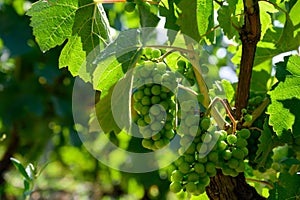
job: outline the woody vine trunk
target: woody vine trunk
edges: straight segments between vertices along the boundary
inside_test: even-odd
[[[236,119],[240,119],[241,115],[241,110],[247,106],[249,95],[251,78],[256,48],[257,44],[260,39],[261,27],[260,21],[258,0],[243,0],[244,6],[244,24],[239,31],[240,37],[242,44],[242,55],[240,63],[240,70],[235,103],[236,111],[235,115]],[[210,199],[219,200],[229,199],[232,200],[240,200],[238,199],[248,200],[265,199],[258,194],[254,188],[250,186],[246,183],[244,174],[240,173],[237,177],[224,176],[221,172],[218,172],[217,176],[211,178],[211,182],[206,192]]]

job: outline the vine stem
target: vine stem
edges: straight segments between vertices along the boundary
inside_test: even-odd
[[[255,182],[267,185],[270,189],[273,189],[274,187],[272,184],[266,181],[254,179],[252,178],[246,178],[247,181]]]
[[[211,112],[211,110],[215,105],[218,102],[220,102],[223,106],[225,108],[226,112],[228,115],[232,123],[233,128],[232,133],[235,134],[237,125],[237,122],[233,116],[231,112],[231,108],[229,108],[227,104],[226,104],[224,100],[219,97],[215,97],[211,102],[206,112],[206,116],[207,115]]]

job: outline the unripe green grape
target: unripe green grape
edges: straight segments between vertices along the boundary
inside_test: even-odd
[[[158,140],[154,142],[154,145],[159,149],[165,146],[166,144],[164,140],[162,139],[160,140]]]
[[[139,90],[137,90],[133,95],[134,100],[137,101],[142,99],[144,95],[143,91]]]
[[[160,95],[161,91],[161,87],[158,85],[153,85],[151,89],[151,93],[154,95]]]
[[[205,157],[200,157],[196,160],[198,160],[198,162],[202,163],[206,163],[208,159],[207,159],[206,155]]]
[[[155,74],[153,77],[153,82],[159,84],[160,84],[162,80],[162,76],[159,74]]]
[[[203,134],[202,137],[202,141],[205,143],[210,143],[212,140],[212,135],[208,133],[207,134]]]
[[[199,184],[195,184],[197,185],[197,190],[195,192],[196,197],[197,196],[203,194],[205,191],[205,186],[202,186],[204,185],[197,183]]]
[[[143,106],[140,112],[141,112],[141,114],[145,116],[146,115],[149,113],[149,106]]]
[[[155,49],[153,50],[152,51],[152,58],[159,58],[161,55],[161,51],[159,49]]]
[[[198,126],[191,126],[189,129],[188,133],[190,134],[188,135],[192,135],[190,136],[195,137],[197,135],[198,131]]]
[[[180,145],[184,147],[185,147],[189,144],[190,144],[193,139],[189,136],[187,135],[183,136],[180,140]]]
[[[252,115],[248,114],[247,114],[242,118],[247,122],[248,122],[252,120]]]
[[[143,92],[144,92],[144,95],[151,96],[152,92],[151,94],[151,89],[147,87],[146,87]]]
[[[169,139],[172,139],[173,138],[175,134],[173,130],[169,130],[171,131],[167,131],[165,134],[165,137]]]
[[[191,164],[194,163],[195,159],[195,155],[187,154],[184,155],[185,159],[186,162]]]
[[[196,144],[192,143],[191,144],[187,149],[185,153],[188,154],[194,154],[196,150]]]
[[[170,185],[170,191],[173,191],[171,192],[177,193],[181,191],[182,190],[182,186],[180,182],[176,181],[174,183],[173,181]]]
[[[199,153],[200,154],[205,154],[207,152],[208,148],[207,144],[203,143],[199,143],[197,146],[197,150]]]
[[[232,150],[232,156],[238,159],[243,160],[244,158],[244,153],[240,148],[236,148]]]
[[[177,167],[182,163],[184,162],[184,158],[185,157],[181,156],[176,160],[175,159],[174,163]]]
[[[168,111],[169,105],[167,101],[163,101],[159,103],[166,111],[167,109]]]
[[[151,58],[152,54],[152,48],[147,47],[143,49],[144,54],[149,58]]]
[[[199,175],[200,174],[205,172],[205,166],[201,163],[196,163],[194,166],[195,173],[196,171]]]
[[[198,181],[200,177],[198,176],[200,175],[195,172],[190,172],[192,173],[187,174],[187,181],[190,182],[194,182]]]
[[[184,174],[187,174],[190,170],[190,164],[185,162],[182,162],[178,167],[179,171]]]
[[[157,70],[162,74],[164,74],[166,72],[167,68],[166,64],[162,62],[158,62],[160,63],[157,63]]]
[[[249,151],[247,147],[242,147],[244,148],[241,148],[244,153],[244,156],[247,156],[249,153]]]
[[[137,125],[142,127],[147,125],[147,123],[141,118],[137,121]]]
[[[228,146],[226,142],[222,140],[223,141],[220,141],[217,143],[218,147],[218,149],[220,152],[225,150],[227,147]]]
[[[139,102],[135,102],[134,105],[134,110],[138,112],[140,112],[142,109],[143,105]]]
[[[232,155],[232,152],[229,150],[227,150],[223,152],[223,155],[222,155],[225,160],[227,160],[231,159]]]
[[[166,122],[164,127],[165,129],[165,130],[169,131],[173,129],[173,125],[172,122]]]
[[[159,105],[155,105],[153,106],[149,109],[149,113],[155,116],[160,115],[161,114],[161,110]]]
[[[149,115],[145,115],[147,116],[144,116],[144,121],[148,124],[152,123],[151,122],[151,117]]]
[[[126,2],[124,8],[126,12],[133,12],[135,9],[136,4],[132,2]]]
[[[214,151],[213,151],[209,153],[208,156],[208,160],[212,162],[217,163],[218,161],[218,152]]]
[[[153,131],[160,131],[162,129],[163,125],[159,122],[155,122],[150,125],[150,126]]]
[[[236,169],[237,172],[244,172],[245,170],[245,165],[244,161],[240,161],[238,167]]]
[[[152,96],[151,99],[151,104],[158,104],[161,100],[162,99],[158,96]]]
[[[248,144],[246,139],[242,138],[238,138],[236,144],[237,147],[240,148],[246,147],[247,145]]]
[[[200,180],[199,178],[199,184],[200,182],[202,186],[203,185],[205,187],[209,185],[210,181],[210,180],[209,176],[205,175],[207,176],[203,176]]]
[[[174,172],[173,170],[171,177],[174,182],[178,181],[182,181],[184,177],[184,176],[179,170],[175,170]]]
[[[231,158],[233,159],[228,160],[228,166],[233,169],[237,168],[239,164],[239,161],[237,159]]]
[[[250,130],[246,129],[241,129],[241,130],[237,132],[237,136],[240,136],[246,139],[248,139],[249,138],[251,134]]]
[[[152,137],[152,140],[156,141],[160,139],[161,138],[161,134],[159,133],[155,133],[157,134],[152,135],[151,139]]]
[[[229,134],[231,135],[228,135],[226,139],[228,144],[232,145],[236,143],[237,141],[237,137],[235,135]]]
[[[191,127],[193,125],[197,125],[197,123],[199,120],[200,119],[196,116],[194,115],[191,115],[187,116],[184,120],[185,124],[189,127]]]
[[[186,185],[186,191],[190,193],[192,193],[196,191],[197,189],[197,187],[195,183],[193,182],[188,182]]]
[[[152,140],[147,139],[143,139],[142,142],[142,146],[148,149],[150,149],[151,148],[153,144]]]
[[[202,130],[207,130],[210,126],[210,119],[206,117],[204,117],[201,121],[200,125]]]
[[[216,167],[214,163],[212,162],[207,162],[205,166],[206,170],[206,171],[210,173],[215,171],[216,169]]]

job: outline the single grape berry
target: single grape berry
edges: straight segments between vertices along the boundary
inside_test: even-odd
[[[170,191],[175,192],[173,193],[177,193],[181,191],[182,190],[182,186],[180,182],[178,181],[174,181],[176,182],[172,182],[170,185]]]
[[[237,137],[234,135],[230,134],[229,136],[228,134],[226,141],[227,139],[228,144],[232,145],[236,143],[237,141]]]
[[[124,8],[126,12],[133,12],[135,10],[136,4],[133,2],[127,2],[126,1],[125,6]]]

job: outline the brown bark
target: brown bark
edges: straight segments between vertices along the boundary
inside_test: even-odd
[[[260,21],[258,0],[243,0],[245,13],[244,18],[244,24],[240,31],[240,37],[242,44],[242,56],[240,64],[240,69],[239,80],[237,88],[236,101],[236,117],[238,120],[241,116],[241,110],[247,106],[249,96],[250,88],[250,84],[256,48],[257,43],[260,39],[261,26]],[[211,182],[209,186],[206,190],[207,194],[210,199],[223,200],[237,200],[241,199],[246,200],[255,200],[266,199],[259,195],[255,189],[246,183],[244,174],[240,173],[237,177],[224,176],[220,171],[216,176],[211,178]]]

